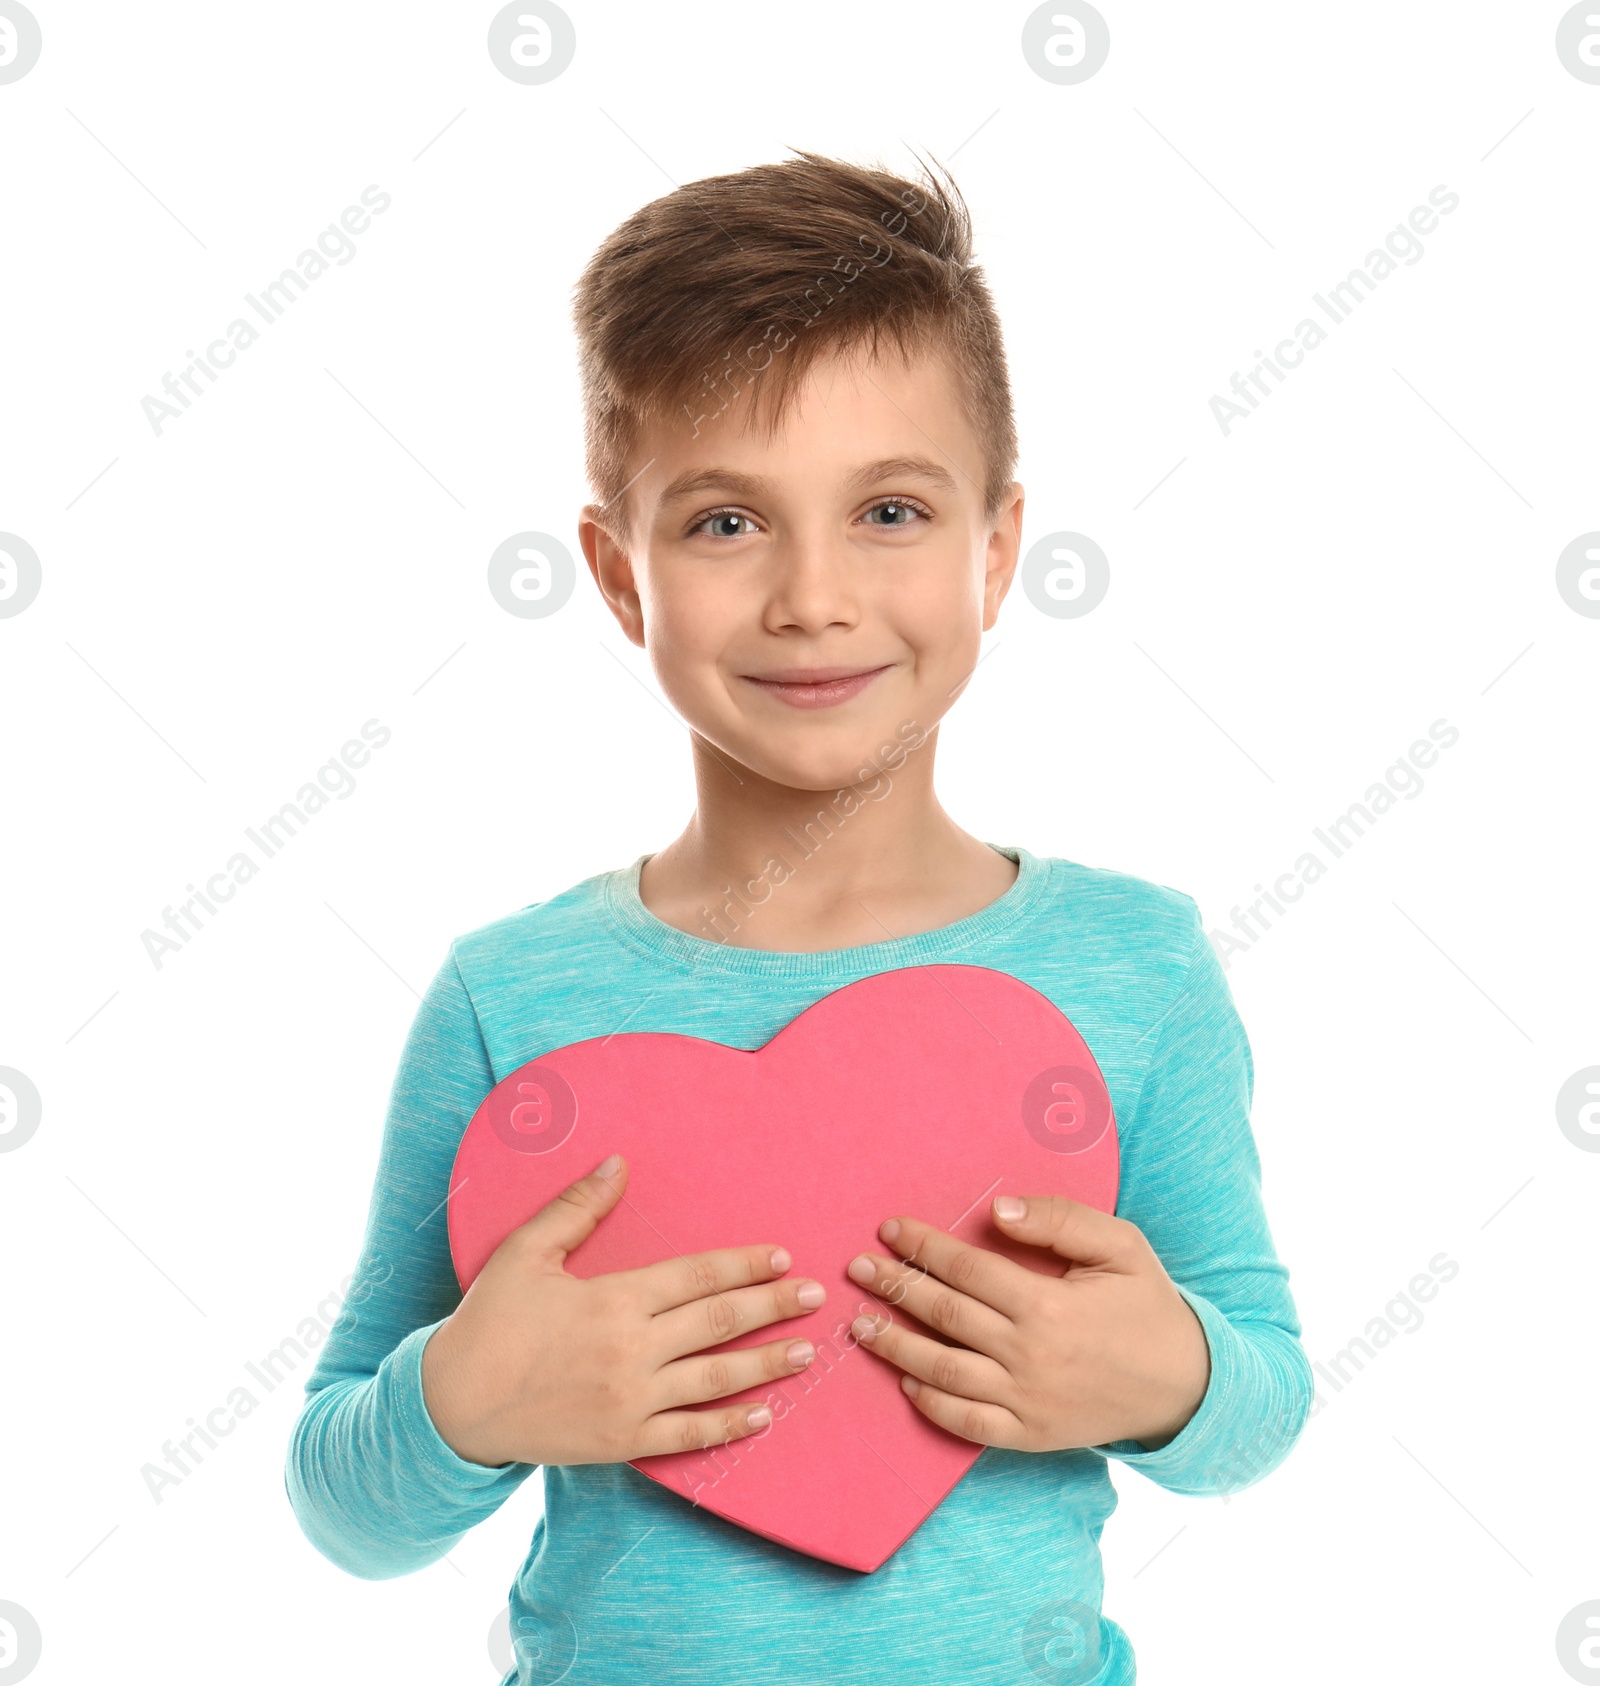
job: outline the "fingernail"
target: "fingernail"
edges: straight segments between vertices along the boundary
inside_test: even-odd
[[[596,1174],[602,1177],[610,1177],[620,1168],[622,1161],[620,1154],[611,1154],[596,1169]]]
[[[757,1428],[764,1427],[771,1421],[772,1415],[771,1409],[764,1405],[757,1405],[747,1413],[747,1423],[750,1427]]]
[[[995,1198],[994,1207],[996,1215],[1005,1221],[1017,1221],[1026,1214],[1026,1202],[1018,1197],[1003,1196]]]
[[[800,1305],[808,1309],[813,1309],[821,1305],[826,1297],[826,1290],[820,1282],[809,1281],[800,1286],[797,1292],[797,1299]]]
[[[875,1279],[876,1268],[871,1258],[866,1255],[861,1255],[851,1261],[847,1271],[848,1275],[858,1283],[869,1284]]]
[[[905,1392],[911,1397],[915,1397],[920,1388],[920,1382],[915,1378],[908,1375],[902,1377],[901,1384]]]
[[[774,1250],[771,1256],[771,1270],[778,1275],[788,1270],[793,1260],[788,1250],[780,1247]]]
[[[859,1340],[870,1341],[875,1338],[878,1332],[875,1322],[870,1318],[863,1316],[855,1319],[851,1326],[852,1332]]]
[[[786,1351],[787,1362],[794,1368],[802,1368],[810,1363],[815,1355],[815,1349],[809,1341],[797,1340],[790,1344]]]
[[[900,1230],[900,1225],[897,1219],[892,1218],[885,1221],[879,1231],[881,1238],[886,1242],[893,1242]]]

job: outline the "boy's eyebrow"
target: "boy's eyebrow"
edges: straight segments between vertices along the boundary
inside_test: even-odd
[[[850,477],[846,484],[851,487],[862,487],[881,481],[906,476],[919,478],[940,489],[953,492],[957,490],[956,482],[947,470],[931,459],[920,457],[893,457],[879,460],[865,466]]]
[[[715,467],[687,470],[674,478],[659,495],[662,505],[710,489],[735,496],[759,497],[774,489],[770,478]],[[846,489],[857,488],[903,476],[916,477],[944,491],[957,491],[956,482],[947,470],[931,459],[920,457],[891,457],[866,464],[846,479]]]
[[[689,495],[709,490],[724,491],[736,496],[759,496],[771,491],[773,483],[768,478],[715,467],[687,470],[674,478],[660,493],[660,502],[664,504]]]

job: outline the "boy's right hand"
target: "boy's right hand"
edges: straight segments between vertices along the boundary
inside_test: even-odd
[[[591,1464],[704,1448],[762,1430],[771,1410],[755,1401],[698,1411],[687,1407],[801,1371],[815,1356],[810,1343],[789,1338],[706,1356],[692,1356],[752,1329],[805,1314],[825,1302],[820,1282],[780,1279],[792,1259],[774,1244],[717,1249],[582,1280],[565,1271],[564,1259],[617,1203],[628,1179],[620,1160],[608,1179],[599,1169],[570,1186],[502,1241],[452,1314],[428,1340],[421,1359],[424,1402],[438,1434],[462,1459],[494,1468],[513,1461],[545,1465]]]

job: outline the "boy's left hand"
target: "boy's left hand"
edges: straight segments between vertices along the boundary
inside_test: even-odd
[[[1150,1451],[1170,1441],[1194,1415],[1209,1386],[1210,1354],[1202,1326],[1136,1225],[1062,1196],[1027,1197],[1023,1216],[1006,1219],[994,1202],[996,1227],[1016,1241],[1045,1247],[1070,1261],[1064,1277],[1047,1276],[911,1217],[889,1218],[878,1232],[900,1259],[861,1254],[849,1267],[850,1278],[944,1337],[940,1341],[883,1315],[857,1317],[851,1330],[863,1344],[906,1372],[901,1383],[923,1414],[952,1433],[984,1445],[1030,1451],[1080,1448],[1133,1438]]]

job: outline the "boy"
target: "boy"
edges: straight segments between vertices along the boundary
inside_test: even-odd
[[[356,1292],[320,1356],[289,1453],[287,1489],[306,1534],[335,1564],[374,1579],[428,1566],[542,1465],[546,1510],[510,1596],[516,1682],[589,1686],[900,1682],[905,1686],[1121,1686],[1135,1677],[1127,1636],[1101,1614],[1100,1532],[1116,1501],[1107,1466],[1114,1457],[1176,1492],[1217,1493],[1248,1485],[1281,1462],[1304,1424],[1312,1390],[1295,1311],[1260,1202],[1249,1046],[1192,899],[1133,877],[980,842],[948,818],[932,789],[938,723],[970,676],[1018,561],[1022,499],[1001,334],[956,188],[806,155],[684,187],[637,212],[602,245],[576,291],[590,471],[595,493],[579,532],[597,588],[690,729],[698,807],[671,845],[456,940],[414,1022],[392,1094]],[[847,1325],[864,1361],[893,1365],[916,1410],[985,1451],[927,1521],[870,1576],[795,1553],[685,1502],[628,1465],[645,1455],[738,1441],[771,1421],[761,1404],[718,1400],[806,1370],[814,1344],[783,1339],[704,1356],[735,1333],[806,1315],[829,1337],[828,1286],[790,1278],[781,1234],[582,1281],[562,1265],[627,1190],[627,1167],[612,1156],[505,1240],[463,1299],[450,1264],[444,1209],[460,1135],[493,1084],[542,1052],[626,1027],[758,1048],[820,996],[876,972],[946,960],[1018,976],[1060,1006],[1090,1046],[1111,1091],[1122,1159],[1115,1217],[1048,1190],[992,1207],[996,1230],[1069,1260],[1065,1277],[1041,1277],[908,1211],[884,1211],[883,1246],[849,1268],[888,1312]]]

